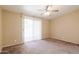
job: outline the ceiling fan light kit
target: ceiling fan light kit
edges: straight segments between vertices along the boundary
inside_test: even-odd
[[[59,12],[59,10],[58,9],[54,9],[52,5],[50,5],[46,6],[46,8],[42,11],[47,11],[41,14],[45,16],[49,16],[53,13],[51,12]]]
[[[48,16],[52,13],[49,12],[46,12],[42,15]]]

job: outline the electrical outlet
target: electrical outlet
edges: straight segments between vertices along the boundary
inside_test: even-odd
[[[17,41],[15,40],[14,40],[15,42]]]

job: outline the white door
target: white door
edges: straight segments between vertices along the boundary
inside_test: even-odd
[[[36,20],[29,18],[25,18],[23,24],[24,22],[24,40],[25,42],[29,41],[38,40],[42,39],[42,24],[41,20]]]

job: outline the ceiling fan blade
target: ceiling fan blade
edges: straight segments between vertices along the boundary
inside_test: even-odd
[[[38,9],[38,11],[44,11],[44,9]]]
[[[52,12],[59,12],[59,10],[52,10]]]
[[[48,5],[46,6],[42,9],[37,9],[40,11],[47,11],[47,10],[49,6]]]
[[[48,4],[45,9],[47,11],[49,6]]]

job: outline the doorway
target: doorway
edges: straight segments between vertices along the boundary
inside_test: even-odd
[[[24,39],[24,42],[36,40],[41,40],[42,38],[42,21],[40,19],[29,17],[24,17],[23,24],[24,32],[23,33],[24,37],[23,35]]]

